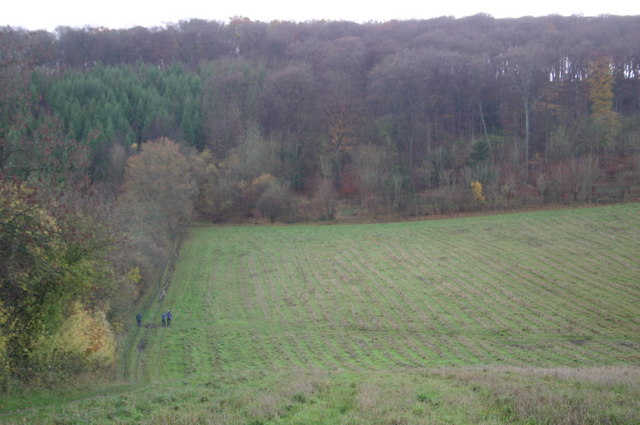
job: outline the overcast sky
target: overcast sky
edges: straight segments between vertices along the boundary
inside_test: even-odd
[[[497,18],[529,16],[545,16],[549,14],[595,16],[604,14],[617,15],[640,15],[640,2],[632,0],[610,0],[606,1],[546,0],[521,1],[513,0],[447,0],[423,1],[419,0],[363,1],[337,0],[306,1],[296,0],[176,0],[172,1],[156,0],[113,0],[109,1],[71,0],[6,0],[0,15],[0,26],[20,27],[33,30],[38,29],[54,30],[58,26],[84,27],[89,26],[102,26],[110,28],[127,28],[137,26],[152,27],[194,18],[227,22],[230,17],[237,16],[268,22],[274,20],[304,21],[313,20],[345,20],[358,22],[381,21],[396,19],[425,19],[443,16],[465,17],[479,13],[487,13]]]

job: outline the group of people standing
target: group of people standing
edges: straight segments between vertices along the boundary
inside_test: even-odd
[[[169,326],[171,325],[172,315],[171,311],[167,311],[167,312],[162,314],[162,326]]]
[[[167,311],[166,313],[162,313],[161,319],[163,327],[172,325],[171,324],[172,318],[173,317],[171,311]],[[136,315],[136,319],[138,327],[140,327],[142,323],[142,315],[143,314],[139,313]]]

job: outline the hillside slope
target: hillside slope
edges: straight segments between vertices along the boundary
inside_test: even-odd
[[[639,365],[640,331],[640,212],[635,205],[422,222],[344,226],[203,227],[195,229],[182,251],[169,293],[149,314],[159,324],[161,311],[172,310],[176,318],[170,328],[154,327],[147,329],[141,361],[147,362],[134,378],[152,381],[219,372],[313,368],[325,370],[371,370],[462,365],[562,366]]]
[[[0,423],[26,423],[315,424],[356,423],[379,424],[564,424],[639,423],[640,415],[640,203],[616,206],[402,223],[358,225],[238,226],[196,226],[183,246],[166,296],[154,298],[126,356],[126,377],[131,384],[60,403],[41,403],[37,409],[0,414]],[[161,327],[160,314],[172,310],[172,326]]]

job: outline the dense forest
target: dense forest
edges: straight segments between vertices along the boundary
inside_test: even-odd
[[[349,22],[257,22],[235,17],[227,23],[193,20],[159,28],[59,28],[54,32],[0,28],[0,388],[7,390],[20,381],[46,385],[72,373],[113,369],[118,336],[128,329],[133,310],[149,286],[158,282],[188,222],[334,220],[346,212],[366,217],[421,216],[482,209],[503,209],[576,202],[613,202],[638,197],[640,182],[640,17],[560,17],[500,19],[479,15],[466,18],[357,24]]]

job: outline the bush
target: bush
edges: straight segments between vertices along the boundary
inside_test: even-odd
[[[4,334],[3,327],[7,320],[7,315],[1,300],[0,301],[0,392],[7,391],[9,376],[10,378],[10,369],[7,354],[7,348],[8,336]]]
[[[76,301],[69,315],[56,333],[41,339],[34,354],[34,367],[41,370],[43,376],[54,374],[50,378],[58,379],[60,375],[70,373],[79,373],[85,370],[97,370],[111,368],[115,362],[115,335],[104,311],[100,309],[89,310],[80,303]]]
[[[272,183],[259,198],[257,203],[257,207],[261,215],[267,218],[272,222],[279,220],[292,215],[294,200],[292,195],[286,186],[278,183]]]

